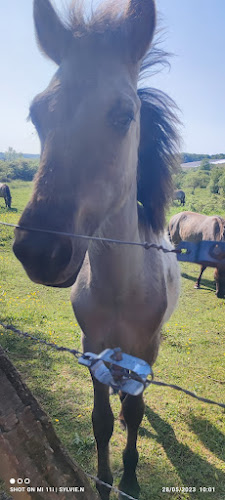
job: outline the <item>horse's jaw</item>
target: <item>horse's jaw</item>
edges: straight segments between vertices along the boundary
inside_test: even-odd
[[[83,259],[79,266],[73,274],[68,278],[64,281],[61,281],[53,284],[49,283],[42,283],[46,286],[49,286],[59,288],[66,288],[70,287],[75,283],[78,276],[83,265],[84,259],[83,257]]]

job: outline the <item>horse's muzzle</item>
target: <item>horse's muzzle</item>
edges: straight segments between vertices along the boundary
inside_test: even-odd
[[[70,286],[70,284],[61,285],[61,282],[67,281],[67,278],[61,278],[64,274],[65,269],[69,266],[73,251],[72,243],[70,239],[66,237],[59,237],[54,235],[39,233],[34,233],[16,229],[15,232],[15,240],[13,246],[13,251],[22,264],[31,280],[38,283],[55,286],[59,283],[59,286]]]

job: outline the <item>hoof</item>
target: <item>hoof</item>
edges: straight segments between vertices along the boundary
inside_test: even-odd
[[[196,283],[194,286],[195,289],[200,289],[200,286]]]
[[[121,481],[119,485],[119,489],[120,491],[137,499],[139,498],[140,491],[140,487],[136,478],[136,474],[135,477],[129,480],[129,483],[124,481],[123,478]],[[119,500],[125,500],[126,497],[124,495],[120,494],[119,495]]]

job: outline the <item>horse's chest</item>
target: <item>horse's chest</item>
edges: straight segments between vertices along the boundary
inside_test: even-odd
[[[151,342],[155,334],[159,331],[166,308],[166,303],[161,297],[156,300],[156,294],[151,297],[142,295],[137,293],[131,294],[126,298],[120,295],[110,297],[110,295],[106,293],[102,295],[93,290],[89,290],[82,288],[79,293],[74,292],[71,297],[75,315],[79,323],[84,334],[85,342],[85,348],[92,349],[102,350],[107,347],[114,347],[119,346],[126,352],[139,352],[139,355],[143,357],[143,345],[147,346]]]

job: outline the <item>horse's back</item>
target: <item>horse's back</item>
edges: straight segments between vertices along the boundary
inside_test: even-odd
[[[216,216],[210,216],[198,213],[188,211],[177,214],[170,219],[169,226],[169,232],[171,240],[174,244],[178,244],[181,241],[187,241],[196,242],[204,240],[221,240],[221,230],[222,218]]]
[[[174,193],[174,198],[176,199],[180,199],[184,197],[185,197],[185,192],[182,190],[176,190]]]

